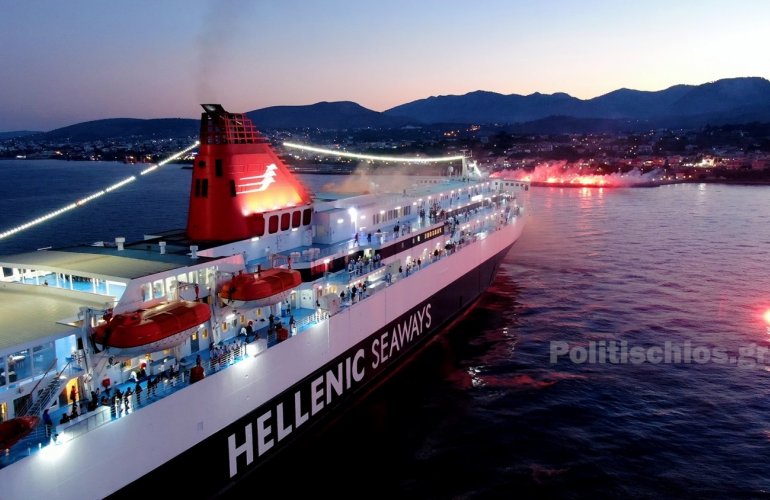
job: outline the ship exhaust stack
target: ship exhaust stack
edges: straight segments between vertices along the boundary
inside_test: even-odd
[[[161,241],[157,244],[159,244],[160,254],[165,254],[166,252],[166,243],[165,241]]]
[[[191,258],[193,259],[197,259],[198,257],[197,253],[199,248],[197,245],[191,245],[190,248],[191,254]]]
[[[124,249],[125,237],[116,237],[115,240],[116,245],[118,251],[123,251]]]
[[[187,235],[191,240],[223,242],[240,240],[265,234],[265,218],[263,212],[307,205],[312,201],[310,194],[294,176],[245,114],[229,113],[220,104],[204,104],[201,120],[199,153],[194,163],[187,226]]]

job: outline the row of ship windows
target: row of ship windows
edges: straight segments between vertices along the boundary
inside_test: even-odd
[[[312,220],[312,210],[307,208],[302,211],[298,210],[288,213],[284,213],[280,215],[271,215],[268,220],[267,227],[268,234],[274,234],[279,230],[284,231],[310,225]],[[265,233],[265,221],[262,214],[255,214],[256,222],[256,231],[255,236],[263,236]]]
[[[305,209],[302,211],[297,210],[291,213],[284,213],[280,215],[280,225],[278,215],[271,215],[268,221],[268,232],[271,234],[276,233],[279,229],[283,231],[304,226],[310,225],[312,218],[312,209]],[[207,197],[208,193],[208,179],[195,179],[194,197]],[[264,235],[265,225],[264,219],[261,214],[256,214],[257,220],[257,234],[254,236],[260,236]],[[232,197],[236,197],[236,190],[235,183],[232,179],[230,182],[230,193]]]
[[[411,206],[405,206],[405,207],[388,210],[383,213],[376,213],[372,215],[372,221],[375,226],[388,221],[407,216],[411,214]]]

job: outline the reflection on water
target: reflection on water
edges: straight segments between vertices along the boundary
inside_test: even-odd
[[[770,372],[770,354],[759,364],[755,355],[770,346],[763,314],[770,306],[770,230],[766,188],[710,185],[673,185],[649,189],[579,189],[535,188],[530,191],[530,221],[521,240],[508,257],[498,279],[475,310],[378,391],[297,452],[278,460],[277,471],[306,470],[321,492],[365,492],[376,497],[504,497],[517,496],[596,497],[761,496],[770,489]],[[700,354],[726,353],[725,362],[716,355],[705,362],[653,362],[654,357],[639,363],[573,363],[567,355],[551,363],[551,342],[565,342],[573,349],[607,344],[612,341],[641,349],[700,348]]]
[[[770,490],[770,353],[770,328],[763,316],[770,307],[770,221],[769,188],[690,184],[641,189],[533,188],[528,194],[530,220],[520,241],[507,258],[494,285],[473,310],[382,387],[319,434],[280,456],[260,475],[242,482],[233,494],[264,494],[265,488],[279,487],[284,495],[312,492],[348,497],[413,498],[544,496],[565,497],[760,497]],[[130,240],[150,231],[185,226],[190,171],[170,167],[40,229],[0,243],[0,253],[125,236]],[[72,162],[4,162],[0,171],[0,219],[3,229],[70,201],[74,197],[125,177],[127,165],[115,164],[76,165]],[[576,351],[615,341],[646,350],[672,346],[702,348],[709,354],[725,352],[727,363],[713,358],[705,362],[575,363],[566,355],[551,363],[551,343],[564,343]],[[308,184],[329,182],[321,176],[302,176]]]

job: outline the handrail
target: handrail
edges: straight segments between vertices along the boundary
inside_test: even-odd
[[[30,394],[34,394],[35,391],[42,381],[55,366],[57,362],[58,358],[54,358],[51,364],[47,369],[43,375],[38,381],[35,385],[30,392]]]
[[[463,239],[453,240],[455,247],[449,252],[442,255],[449,255],[463,250],[477,240],[479,232],[489,231],[493,232],[510,223],[509,216],[516,218],[522,214],[522,208],[514,205],[510,211],[506,209],[504,218],[490,218],[479,219],[472,225],[474,233],[467,236]],[[144,394],[144,403],[140,404],[136,394],[132,395],[130,406],[131,412],[150,403],[151,399],[161,398],[184,387],[185,369],[180,366],[180,370],[169,385],[163,384],[158,388],[158,394],[148,389]],[[206,374],[209,375],[250,356],[246,354],[246,346],[242,344],[237,348],[230,346],[217,356],[208,359],[208,369]],[[89,417],[78,421],[73,425],[67,427],[67,431],[72,433],[71,436],[77,436],[129,413],[119,410],[112,401],[111,408],[115,410],[108,419],[103,413],[99,419]],[[296,323],[297,333],[314,322],[329,319],[329,313],[316,308],[316,313],[306,317]],[[63,372],[69,368],[75,359],[70,359],[57,376],[57,381]],[[35,386],[32,393],[53,368],[54,361],[41,379]],[[431,265],[435,260],[429,258],[415,273],[420,269]],[[373,294],[380,291],[372,287],[369,293]],[[361,280],[364,276],[360,276],[351,281]],[[345,269],[335,274],[348,273]],[[341,304],[341,306],[348,307],[353,304]],[[216,297],[216,281],[213,289]],[[376,269],[381,268],[385,263],[381,263]],[[33,405],[44,399],[40,398]],[[503,205],[510,204],[503,201]],[[48,385],[53,388],[53,383]]]
[[[35,399],[35,394],[38,387],[43,380],[45,380],[51,370],[56,364],[59,358],[54,358],[51,364],[44,374],[38,381],[29,393],[31,397],[28,404],[23,410],[18,413],[22,416],[28,415],[28,412],[40,401]],[[69,360],[66,364],[56,375],[52,381],[60,380],[59,379],[66,369],[70,367],[72,360]],[[50,394],[49,394],[44,397],[50,397]]]
[[[37,382],[33,388],[31,389],[29,393],[31,397],[29,401],[27,406],[20,413],[19,411],[20,415],[26,415],[29,410],[31,409],[34,404],[34,395],[38,387],[43,380],[45,380],[49,373],[56,365],[58,358],[54,358],[50,365],[42,376]]]

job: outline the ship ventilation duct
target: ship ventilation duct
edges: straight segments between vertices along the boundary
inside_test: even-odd
[[[166,252],[166,243],[165,241],[161,241],[157,244],[159,244],[160,252],[160,254],[165,254]]]
[[[125,237],[116,237],[115,240],[116,245],[118,251],[123,251],[124,249]]]
[[[192,259],[196,259],[199,257],[197,256],[198,246],[196,245],[191,245],[190,248],[191,253],[191,257]]]

